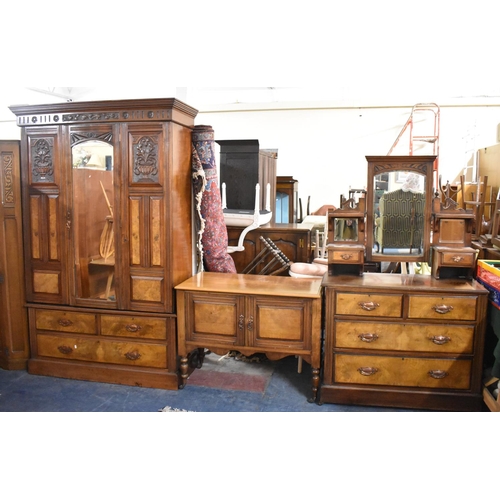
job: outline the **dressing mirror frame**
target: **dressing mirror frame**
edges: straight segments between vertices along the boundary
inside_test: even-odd
[[[429,262],[430,258],[432,205],[434,194],[433,178],[434,166],[437,156],[365,156],[368,163],[367,175],[366,214],[367,219],[365,228],[366,238],[366,258],[368,262]],[[375,177],[385,173],[392,173],[401,172],[416,173],[425,177],[425,201],[422,252],[414,255],[404,254],[389,254],[377,253],[373,251],[375,242],[374,233],[375,214],[374,209],[375,195],[374,191],[375,183]]]

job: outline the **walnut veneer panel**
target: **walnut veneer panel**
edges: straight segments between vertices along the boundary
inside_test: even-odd
[[[477,312],[477,297],[473,296],[467,297],[454,297],[434,295],[428,295],[415,296],[411,295],[409,298],[409,308],[408,317],[412,318],[433,319],[449,321],[463,320],[470,321],[475,321]]]
[[[336,297],[336,310],[339,315],[377,316],[394,317],[399,318],[402,314],[402,295],[374,294],[352,293],[338,293]]]
[[[335,347],[342,348],[372,350],[412,351],[430,352],[473,353],[474,326],[447,325],[443,326],[420,323],[405,323],[399,324],[384,322],[360,322],[336,320],[335,325],[336,330],[335,341]]]
[[[167,328],[166,319],[145,317],[125,316],[115,316],[101,315],[101,331],[102,335],[122,337],[132,337],[146,339],[167,339]]]
[[[37,336],[38,356],[60,358],[68,360],[76,360],[100,363],[107,363],[158,368],[167,368],[167,345],[144,344],[133,342],[123,342],[89,339],[80,337],[58,336],[41,334]]]
[[[345,383],[377,385],[418,387],[448,389],[470,389],[471,360],[461,360],[389,357],[377,356],[335,355],[335,380],[339,383]]]
[[[47,330],[77,333],[92,334],[96,333],[96,314],[73,312],[64,312],[56,310],[36,310],[36,328],[39,330]]]

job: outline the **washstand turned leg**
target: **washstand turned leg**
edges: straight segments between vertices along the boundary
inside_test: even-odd
[[[186,385],[189,374],[188,358],[184,356],[182,356],[180,362],[180,367],[181,381],[179,387],[179,389],[183,389]]]
[[[309,403],[313,403],[317,401],[318,390],[319,386],[320,378],[320,369],[318,368],[312,368],[312,383],[313,381],[312,390],[312,396],[308,401]]]

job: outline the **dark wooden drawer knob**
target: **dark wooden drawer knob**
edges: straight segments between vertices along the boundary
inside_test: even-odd
[[[73,351],[73,349],[72,348],[68,346],[62,345],[63,346],[58,346],[58,350],[63,354],[68,355],[72,353]]]
[[[67,319],[59,319],[58,322],[59,325],[64,327],[68,327],[73,325],[72,321]]]

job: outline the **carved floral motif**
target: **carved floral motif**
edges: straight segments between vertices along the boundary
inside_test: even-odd
[[[33,177],[39,177],[39,180],[43,182],[53,182],[53,175],[54,171],[53,164],[53,142],[49,139],[37,139],[32,146],[32,171]]]
[[[158,181],[157,177],[158,173],[158,146],[151,137],[145,136],[140,139],[134,146],[134,167],[133,171],[137,181],[146,179],[150,179],[156,182]]]

